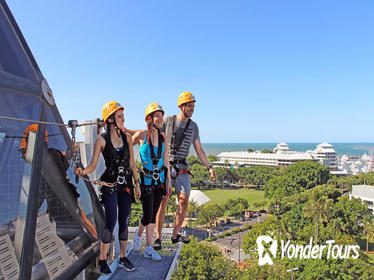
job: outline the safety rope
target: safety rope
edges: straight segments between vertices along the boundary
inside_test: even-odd
[[[95,180],[91,180],[84,177],[80,175],[79,177],[83,179],[83,180],[91,183],[97,185],[101,186],[114,187],[118,185],[118,182],[110,183],[103,181],[99,179]]]
[[[17,118],[2,116],[0,116],[0,119],[13,121],[26,122],[38,124],[51,125],[61,126],[70,127],[71,125],[69,124],[57,123],[42,121],[32,120]],[[101,121],[90,123],[77,124],[76,127],[78,127],[90,125],[102,125],[103,123],[103,121],[99,120]]]
[[[78,121],[74,120],[69,120],[68,125],[71,129],[72,144],[73,154],[72,158],[71,165],[74,169],[78,168],[81,160],[80,148],[76,141],[76,128],[81,125],[78,124]],[[118,182],[110,183],[98,179],[96,180],[91,180],[80,175],[80,176],[76,175],[76,183],[78,183],[80,178],[84,179],[83,180],[99,186],[115,187],[119,184]],[[100,122],[96,122],[98,123],[90,123],[93,124],[103,124]]]
[[[4,135],[4,138],[13,139],[27,139],[27,137],[23,136],[10,136],[6,135],[5,137]],[[55,133],[57,134],[48,134],[48,137],[57,136],[62,134],[59,133]]]

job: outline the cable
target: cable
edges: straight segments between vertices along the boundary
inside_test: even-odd
[[[60,126],[71,127],[71,125],[69,124],[57,123],[41,121],[32,120],[17,118],[10,117],[0,116],[0,119],[14,121],[24,122],[28,122],[38,124],[53,125]],[[104,122],[100,121],[98,122],[88,123],[80,124],[76,124],[76,127],[101,124]]]

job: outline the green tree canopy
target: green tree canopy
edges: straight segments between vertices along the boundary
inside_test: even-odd
[[[277,217],[272,216],[274,217],[269,217],[265,220],[263,222],[257,223],[253,225],[252,230],[245,234],[243,238],[243,244],[242,248],[245,253],[249,254],[251,249],[257,249],[257,246],[256,241],[258,236],[263,235],[267,235],[271,237],[276,240],[279,240],[282,236],[281,234],[282,230],[280,222],[277,218]]]
[[[179,257],[178,269],[172,274],[172,279],[177,280],[194,280],[198,279],[211,280],[221,279],[232,280],[239,279],[240,275],[240,271],[235,267],[235,263],[222,256],[214,246],[199,242],[194,237],[188,245],[184,245]]]
[[[213,162],[217,161],[218,159],[216,155],[209,155],[207,158],[210,163]]]
[[[318,241],[319,224],[325,222],[326,224],[331,216],[333,201],[324,191],[324,188],[315,188],[310,191],[310,197],[303,209],[304,213],[304,217],[313,219],[315,226],[315,230],[314,241],[316,245]]]
[[[216,219],[223,216],[224,214],[224,209],[217,204],[214,204],[210,205],[204,205],[200,210],[198,214],[198,220],[200,224],[206,224],[211,223],[212,219]]]
[[[210,177],[209,178],[209,173],[206,167],[203,166],[199,164],[195,164],[191,167],[191,171],[193,175],[193,177],[191,177],[191,185],[195,187],[198,187],[205,186]]]
[[[191,167],[196,164],[202,165],[201,164],[201,163],[200,159],[196,156],[190,156],[187,158],[187,162],[190,167]]]
[[[231,182],[231,183],[239,181],[238,180],[238,178],[234,170],[236,169],[232,169],[223,167],[217,167],[215,168],[217,181],[221,183],[221,184],[225,181]]]
[[[289,196],[298,192],[302,191],[301,186],[296,184],[294,180],[288,176],[282,175],[281,176],[277,176],[271,179],[265,184],[264,189],[264,196],[267,198],[276,198],[281,199],[282,197]]]
[[[313,161],[308,160],[306,161],[300,161],[296,163],[291,165],[284,170],[284,175],[292,179],[294,183],[298,185],[303,189],[309,189],[318,185],[326,184],[330,177],[330,172],[328,168],[324,166]]]
[[[276,198],[280,199],[285,196],[289,196],[293,194],[301,192],[307,189],[309,189],[318,185],[324,184],[328,181],[330,177],[328,168],[317,163],[313,161],[300,161],[286,168],[283,175],[276,176],[266,182],[264,188],[266,198]]]
[[[176,195],[172,195],[169,200],[167,207],[167,213],[171,212],[173,213],[177,211],[178,207],[177,203],[176,202],[176,197],[177,197]]]
[[[347,234],[352,235],[358,236],[358,235],[362,234],[363,229],[361,225],[367,220],[369,219],[371,215],[370,211],[366,205],[362,204],[361,200],[353,198],[350,200],[348,196],[344,196],[339,198],[337,204],[336,202],[333,208],[332,215],[335,220],[340,231]]]
[[[192,199],[193,200],[189,201],[187,213],[187,216],[192,217],[199,208],[199,207],[196,201]]]

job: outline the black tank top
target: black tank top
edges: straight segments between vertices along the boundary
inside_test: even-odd
[[[129,148],[126,135],[121,131],[121,134],[123,142],[123,148],[119,151],[116,150],[112,144],[110,134],[107,132],[101,135],[105,140],[106,144],[104,149],[102,153],[104,158],[106,169],[100,178],[102,180],[109,183],[117,182],[118,172],[118,167],[122,166],[126,172],[130,167],[130,157]],[[128,172],[126,173],[130,173],[130,179],[132,173]],[[130,182],[133,180],[128,180],[126,181]]]

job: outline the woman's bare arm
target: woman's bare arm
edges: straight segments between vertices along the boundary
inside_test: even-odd
[[[141,193],[138,176],[137,170],[134,158],[133,147],[132,137],[130,135],[126,135],[128,143],[130,156],[130,169],[131,167],[133,177],[136,183],[136,195],[137,199],[140,199]]]
[[[164,139],[164,165],[167,169],[167,196],[170,196],[171,194],[172,189],[171,182],[170,167],[168,153],[168,147],[166,137],[164,133],[161,134]]]
[[[94,151],[91,160],[90,164],[83,170],[80,168],[76,168],[75,170],[75,174],[78,175],[86,175],[91,173],[96,169],[100,154],[104,149],[105,145],[105,139],[101,136],[97,138],[94,145]]]
[[[140,145],[138,146],[141,146],[144,140],[145,135],[145,131],[143,130],[138,130],[133,136],[132,134],[132,139],[133,145],[131,146],[134,146],[138,144]]]

